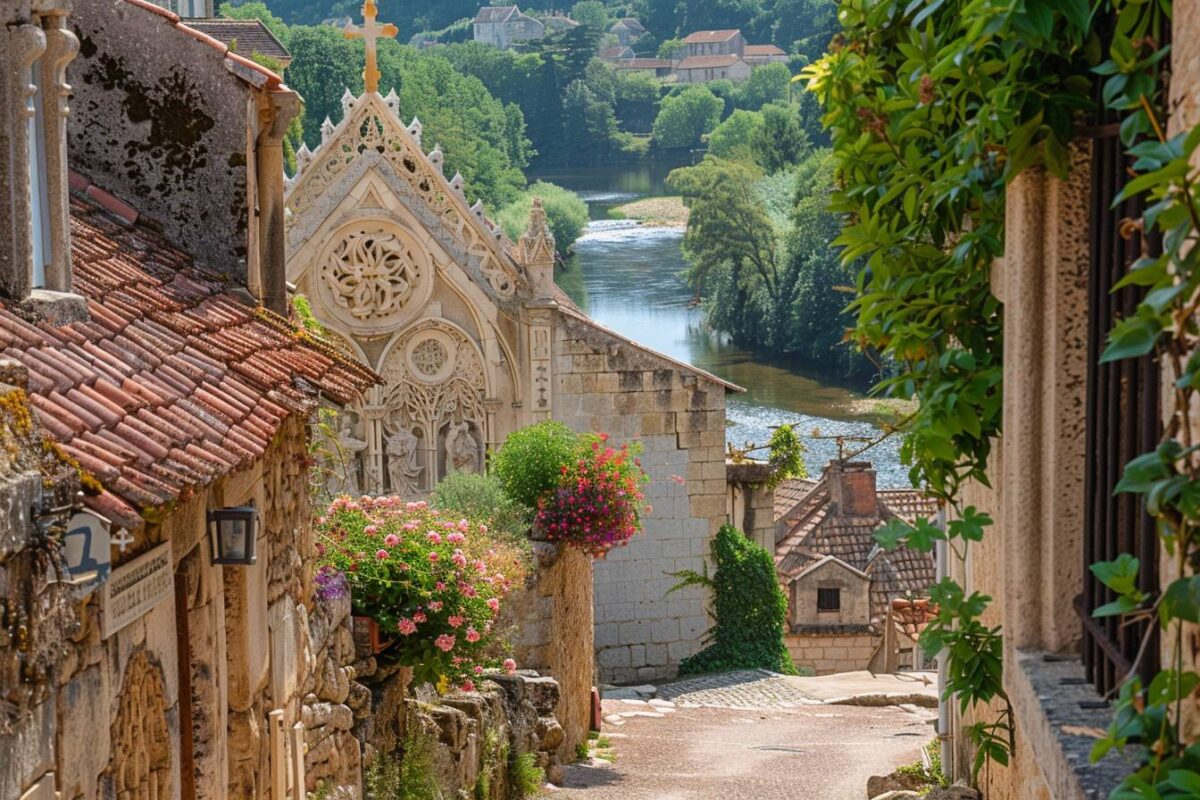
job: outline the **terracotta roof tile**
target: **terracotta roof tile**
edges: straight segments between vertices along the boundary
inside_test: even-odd
[[[170,502],[262,456],[286,416],[311,412],[321,395],[346,404],[379,379],[373,373],[328,347],[307,340],[287,321],[246,303],[217,277],[194,268],[191,258],[144,225],[117,225],[93,197],[71,196],[72,255],[76,290],[87,298],[91,319],[62,326],[20,317],[15,309],[0,303],[0,350],[29,368],[30,405],[50,437],[105,487],[84,502],[98,513],[125,527],[139,527],[143,510]]]

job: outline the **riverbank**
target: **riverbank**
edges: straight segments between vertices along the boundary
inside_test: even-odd
[[[686,228],[690,212],[680,197],[657,197],[645,198],[614,207],[609,210],[609,218],[635,220],[647,227]]]

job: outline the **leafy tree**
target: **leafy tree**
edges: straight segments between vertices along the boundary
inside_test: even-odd
[[[565,257],[570,249],[586,228],[589,218],[588,204],[575,193],[551,183],[539,181],[530,186],[514,201],[502,209],[496,218],[510,239],[516,242],[528,227],[533,197],[541,198],[551,232],[554,236],[559,255]]]
[[[578,80],[568,86],[563,103],[563,139],[568,155],[583,160],[605,157],[614,148],[618,126],[611,102],[606,102],[591,89],[585,81]]]
[[[685,48],[683,40],[679,38],[669,38],[660,43],[657,50],[657,57],[660,59],[670,60],[675,58],[677,54]]]
[[[758,110],[771,103],[787,103],[792,74],[788,66],[782,63],[771,63],[754,68],[748,78],[736,86],[734,93],[734,103],[737,108],[752,110]]]
[[[603,32],[608,30],[611,25],[611,19],[608,8],[598,0],[580,0],[571,7],[570,17],[581,25]]]
[[[749,161],[756,161],[755,148],[760,145],[763,129],[763,115],[758,111],[736,110],[709,135],[708,144],[708,153],[718,157]]]
[[[288,84],[304,98],[304,126],[305,140],[311,148],[320,143],[320,126],[327,117],[336,123],[342,116],[341,98],[346,87],[356,94],[362,91],[362,66],[364,57],[361,42],[347,41],[339,30],[326,26],[291,26],[288,30],[287,45],[293,59],[288,69]]]
[[[652,134],[655,144],[662,148],[682,148],[698,146],[701,142],[701,137],[711,132],[720,122],[723,103],[705,86],[693,85],[674,95],[669,96],[662,101],[659,113],[654,122]]]
[[[762,123],[755,149],[759,163],[769,173],[773,173],[797,163],[805,154],[809,148],[807,136],[800,126],[799,118],[792,107],[776,104],[764,106],[761,112]]]
[[[645,133],[650,132],[658,112],[661,94],[661,85],[655,77],[642,73],[609,70],[616,78],[614,86],[614,111],[624,130]]]
[[[236,6],[228,2],[221,3],[218,9],[218,16],[233,19],[260,19],[270,31],[282,42],[286,44],[287,36],[287,27],[282,19],[273,14],[266,4],[260,0],[254,0]]]
[[[681,675],[736,669],[766,669],[786,674],[794,674],[796,670],[784,642],[787,625],[787,599],[779,583],[772,554],[732,526],[723,525],[713,540],[712,554],[715,570],[710,579],[706,566],[704,572],[683,571],[674,575],[682,580],[674,589],[689,585],[703,585],[712,591],[710,614],[714,624],[706,635],[707,648],[683,660],[679,670]]]

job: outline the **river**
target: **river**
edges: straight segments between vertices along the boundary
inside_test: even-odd
[[[668,167],[657,165],[558,169],[533,176],[577,191],[589,204],[592,219],[565,271],[558,273],[558,283],[595,321],[662,353],[688,362],[748,390],[727,396],[727,440],[737,446],[766,443],[774,426],[791,423],[806,445],[805,462],[811,476],[838,454],[836,436],[847,437],[847,452],[852,452],[880,435],[874,403],[860,394],[824,381],[794,365],[775,361],[740,350],[704,328],[702,310],[690,306],[691,293],[678,274],[686,267],[680,249],[682,230],[643,226],[634,221],[609,219],[610,208],[641,198],[666,194],[663,184]],[[872,447],[865,457],[874,462],[880,487],[908,487],[907,470],[900,464],[896,437]]]

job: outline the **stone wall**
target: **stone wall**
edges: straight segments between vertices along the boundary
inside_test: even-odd
[[[520,667],[537,671],[556,680],[560,688],[555,715],[565,732],[558,753],[563,761],[572,759],[577,745],[586,741],[591,721],[591,692],[595,679],[595,667],[592,558],[572,548],[544,542],[534,542],[536,568],[526,589],[511,595],[505,602],[501,625],[512,630],[515,659]]]
[[[828,633],[793,633],[785,636],[785,644],[797,668],[801,670],[808,669],[819,675],[866,670],[881,640],[880,636],[869,633],[832,634]]]
[[[666,595],[677,580],[667,573],[702,569],[711,538],[726,518],[725,444],[725,386],[642,350],[587,321],[560,313],[554,341],[554,416],[578,431],[607,431],[616,442],[639,440],[645,445],[641,463],[651,479],[645,491],[651,508],[643,515],[644,531],[595,566],[595,634],[600,677],[604,682],[625,683],[674,676],[679,661],[699,650],[709,623],[705,610],[705,593],[697,586]]]
[[[726,466],[727,492],[727,515],[730,522],[747,536],[772,554],[775,548],[774,489],[769,484],[772,477],[772,469],[769,464],[757,462],[734,463],[729,461]]]
[[[250,232],[247,169],[252,153],[246,146],[255,122],[244,82],[227,70],[223,53],[206,42],[180,33],[168,19],[119,0],[77,0],[72,20],[81,50],[67,72],[76,111],[69,118],[69,149],[72,167],[126,201],[137,199],[138,210],[161,224],[168,238],[204,262],[246,284]]]

